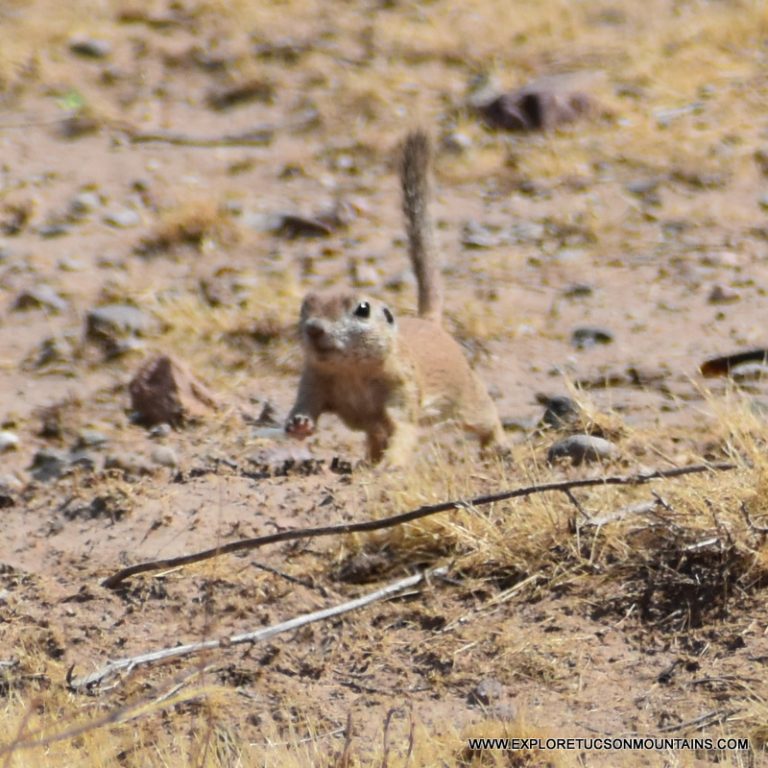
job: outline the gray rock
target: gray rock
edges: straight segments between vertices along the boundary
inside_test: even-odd
[[[563,296],[567,298],[581,298],[590,296],[595,292],[591,285],[584,283],[576,283],[568,286],[563,290]]]
[[[612,342],[614,337],[610,332],[604,329],[593,327],[583,327],[573,330],[571,337],[571,345],[578,349],[588,349],[599,344],[608,344]]]
[[[478,249],[495,247],[500,244],[501,238],[498,233],[493,231],[489,226],[475,221],[467,221],[463,227],[461,237],[461,242],[465,247]]]
[[[555,263],[565,264],[578,262],[584,259],[586,253],[583,249],[571,248],[561,248],[552,255],[551,260]]]
[[[107,356],[115,356],[140,346],[137,342],[136,338],[150,333],[156,329],[156,324],[154,320],[149,314],[134,306],[121,304],[112,304],[90,310],[86,316],[86,339],[99,345],[103,348]]]
[[[152,464],[144,457],[135,453],[126,451],[108,455],[105,459],[105,469],[122,471],[124,475],[140,476],[152,474],[155,470]]]
[[[503,684],[498,680],[494,678],[487,678],[480,681],[470,692],[468,696],[468,700],[470,704],[479,704],[483,706],[488,706],[502,698],[505,691]]]
[[[118,228],[129,228],[137,226],[141,223],[141,216],[134,210],[126,208],[108,212],[104,217],[104,221],[111,226]]]
[[[104,446],[108,441],[108,437],[100,431],[92,429],[84,428],[79,431],[74,447],[75,450],[86,448],[94,448]]]
[[[69,304],[51,287],[45,284],[40,284],[23,290],[16,298],[13,305],[13,309],[20,311],[31,309],[45,309],[54,313],[63,312],[68,308]]]
[[[90,191],[84,191],[75,196],[70,204],[70,218],[78,220],[84,218],[93,213],[101,207],[102,203],[101,198],[96,192]]]
[[[725,286],[716,283],[712,288],[708,297],[708,303],[713,304],[725,304],[737,302],[741,299],[741,295],[736,291]]]
[[[98,460],[96,456],[90,452],[81,449],[71,451],[68,459],[70,467],[79,467],[91,472],[96,470],[98,466]]]
[[[112,51],[112,45],[108,41],[94,38],[75,38],[70,41],[69,45],[70,51],[80,56],[97,59],[102,59],[108,57]]]
[[[29,470],[34,479],[43,482],[47,482],[51,480],[57,479],[65,473],[69,467],[69,457],[65,452],[55,449],[45,448],[36,452]]]
[[[574,466],[578,466],[585,462],[608,460],[615,457],[618,453],[618,449],[614,444],[603,438],[582,434],[570,436],[560,440],[550,447],[546,459],[551,463],[559,459],[570,458]]]
[[[509,230],[509,236],[512,243],[539,243],[546,237],[546,230],[545,226],[537,222],[525,221],[521,221],[512,225]]]
[[[157,439],[161,439],[166,437],[171,434],[172,428],[170,424],[166,423],[161,423],[152,427],[149,432],[150,437]]]
[[[442,148],[446,151],[455,154],[461,154],[472,148],[472,139],[466,134],[456,131],[452,131],[444,136],[441,141]]]
[[[579,420],[581,412],[579,405],[571,399],[565,396],[557,396],[551,397],[544,395],[537,395],[537,401],[541,404],[545,406],[545,411],[540,420],[539,426],[549,426],[557,429],[572,425]]]
[[[152,452],[151,457],[152,461],[159,465],[174,468],[178,466],[178,458],[174,449],[169,446],[157,446]]]
[[[65,235],[71,231],[71,226],[65,222],[61,221],[53,221],[40,226],[37,231],[40,236],[44,238],[49,239]]]

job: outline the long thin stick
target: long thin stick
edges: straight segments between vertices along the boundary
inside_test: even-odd
[[[414,510],[385,518],[360,522],[301,529],[290,529],[267,535],[235,541],[202,551],[172,558],[142,562],[122,569],[103,580],[100,584],[107,588],[114,588],[127,579],[138,574],[174,568],[199,562],[222,555],[287,541],[353,533],[369,532],[396,526],[435,514],[459,508],[484,505],[545,492],[556,491],[563,492],[570,489],[604,485],[638,485],[657,479],[663,479],[710,471],[727,471],[737,468],[735,463],[715,463],[652,471],[644,473],[556,482],[529,486],[477,497],[469,500],[457,500],[422,506]]]
[[[393,582],[373,592],[342,604],[299,616],[273,626],[224,638],[214,639],[178,646],[165,648],[155,651],[109,662],[101,669],[85,677],[78,679],[72,678],[71,669],[67,680],[69,689],[75,692],[85,691],[124,671],[129,672],[136,667],[172,658],[194,654],[208,650],[245,643],[253,643],[266,640],[278,634],[296,629],[309,624],[355,610],[366,605],[388,598],[406,589],[417,585],[431,576],[441,576],[447,572],[447,568],[438,568]]]

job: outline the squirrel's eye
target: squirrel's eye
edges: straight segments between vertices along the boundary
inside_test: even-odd
[[[383,312],[384,315],[388,323],[391,325],[394,323],[394,317],[391,311],[386,307],[384,307]]]
[[[365,301],[360,302],[354,311],[354,315],[358,317],[365,318],[370,318],[370,304]]]

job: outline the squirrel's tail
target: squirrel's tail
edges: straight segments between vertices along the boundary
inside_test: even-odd
[[[409,254],[418,285],[418,313],[420,317],[437,321],[441,319],[443,302],[441,277],[435,251],[433,229],[428,209],[429,195],[429,179],[431,152],[429,136],[422,130],[414,130],[406,136],[401,162],[400,172]]]

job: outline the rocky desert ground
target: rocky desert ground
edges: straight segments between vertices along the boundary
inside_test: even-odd
[[[9,766],[756,766],[765,764],[768,739],[768,608],[765,309],[768,280],[768,9],[754,0],[589,1],[223,0],[3,0],[0,20],[0,762]],[[351,284],[386,300],[398,316],[415,312],[416,294],[407,259],[396,169],[400,142],[416,126],[428,130],[434,142],[434,212],[446,295],[446,323],[497,402],[512,455],[487,459],[450,426],[424,429],[414,461],[399,470],[365,465],[362,437],[328,416],[308,442],[289,441],[282,430],[303,362],[296,327],[302,295],[310,289]],[[129,383],[156,356],[169,356],[180,393],[171,423],[145,423],[131,398]],[[469,737],[680,739],[649,750],[471,749]],[[374,602],[263,638],[251,634],[391,587]],[[100,677],[107,663],[176,648],[170,659],[145,659]],[[404,524],[361,525],[441,503]],[[109,580],[124,568],[154,561],[143,572]],[[172,559],[225,548],[187,565]],[[738,749],[718,749],[719,738],[743,740]]]

